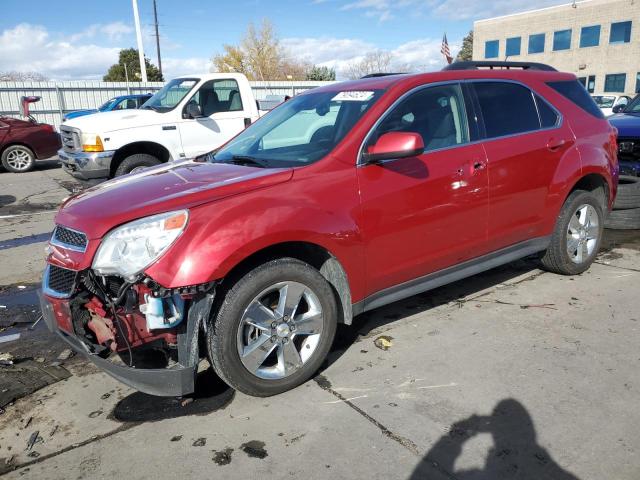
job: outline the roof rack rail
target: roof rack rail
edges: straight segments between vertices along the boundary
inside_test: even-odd
[[[374,78],[387,76],[396,75],[406,74],[406,72],[388,72],[390,73],[383,72],[379,72],[377,73],[373,73],[362,76],[360,79]]]
[[[556,69],[549,65],[541,63],[529,62],[494,61],[457,61],[443,68],[443,70],[475,70],[483,68],[488,69],[518,69],[527,70],[550,71],[557,71]]]

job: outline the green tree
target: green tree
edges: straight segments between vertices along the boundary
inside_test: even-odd
[[[129,81],[141,81],[141,76],[138,51],[132,47],[128,49],[122,49],[119,54],[119,58],[118,63],[111,66],[106,75],[103,76],[103,81],[116,82],[122,82],[126,81],[125,66],[126,65],[128,77]],[[164,81],[163,77],[157,67],[151,63],[145,55],[145,63],[148,81]]]
[[[326,66],[313,66],[307,74],[306,79],[310,81],[336,81],[336,73],[334,69]]]
[[[462,46],[456,57],[455,61],[468,61],[472,60],[473,52],[473,31],[471,31],[463,38]]]

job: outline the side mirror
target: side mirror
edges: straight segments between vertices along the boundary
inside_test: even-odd
[[[420,155],[424,152],[424,143],[421,135],[413,132],[390,132],[382,135],[375,144],[369,146],[363,154],[363,160],[367,163],[375,163],[386,160],[404,158]]]
[[[191,102],[187,104],[186,109],[186,114],[188,118],[193,118],[191,119],[199,118],[203,117],[202,111],[200,107],[197,103]]]
[[[623,111],[625,109],[626,105],[627,104],[619,104],[615,106],[614,106],[612,110],[613,113],[619,113]]]

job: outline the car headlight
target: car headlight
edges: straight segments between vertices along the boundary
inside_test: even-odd
[[[82,150],[86,152],[103,152],[104,150],[103,144],[101,139],[99,135],[95,134],[82,132],[81,137]]]
[[[161,256],[175,241],[182,233],[186,227],[189,215],[188,210],[180,210],[147,217],[128,223],[113,230],[104,237],[93,261],[92,268],[101,275],[117,274],[127,279],[132,279]]]

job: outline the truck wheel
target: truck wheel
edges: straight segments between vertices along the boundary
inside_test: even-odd
[[[134,154],[125,158],[116,169],[115,175],[116,177],[131,173],[138,173],[146,168],[158,165],[162,162],[154,156],[149,154]]]
[[[33,168],[35,164],[35,156],[32,150],[25,146],[21,145],[14,145],[7,148],[3,151],[1,159],[3,167],[10,172],[19,173],[27,172]]]
[[[216,373],[230,386],[248,395],[263,397],[278,394],[296,387],[310,378],[319,368],[329,351],[335,335],[337,319],[337,302],[332,288],[317,270],[302,261],[291,258],[282,258],[267,262],[246,274],[226,292],[219,308],[207,330],[207,341],[210,359]]]
[[[610,212],[605,222],[605,228],[619,230],[631,230],[640,229],[640,208],[629,208],[631,209],[617,210]]]
[[[600,200],[590,192],[577,190],[570,194],[562,208],[548,248],[541,259],[545,268],[552,272],[565,275],[572,275],[579,274],[587,270],[593,262],[599,250],[601,242],[604,222],[603,208]]]
[[[620,210],[640,208],[640,178],[632,176],[620,176],[618,184],[618,190],[613,209],[616,210]]]

